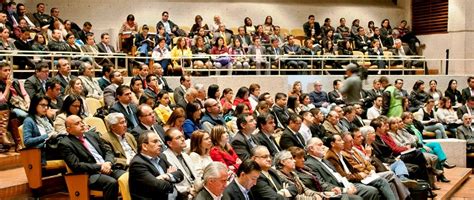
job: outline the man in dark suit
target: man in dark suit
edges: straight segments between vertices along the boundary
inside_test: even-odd
[[[330,103],[334,103],[338,105],[345,104],[345,102],[343,98],[342,94],[339,90],[342,86],[342,81],[338,79],[337,79],[333,81],[333,88],[334,90],[329,92],[328,94],[329,100]]]
[[[162,199],[176,199],[177,193],[174,184],[183,181],[183,173],[175,167],[170,164],[166,159],[166,157],[161,155],[161,149],[163,144],[157,135],[150,131],[145,131],[138,139],[138,154],[131,160],[129,171],[130,172],[129,179],[129,185],[131,197],[134,199],[151,199],[155,200]]]
[[[117,88],[116,92],[118,101],[114,103],[109,110],[109,113],[117,112],[121,113],[126,117],[127,121],[127,129],[129,132],[135,127],[139,125],[138,120],[136,114],[137,110],[137,106],[136,105],[132,103],[132,93],[129,86],[125,85],[122,85]]]
[[[365,29],[363,27],[359,27],[358,30],[358,35],[356,36],[354,36],[355,46],[354,50],[360,51],[365,53],[369,49],[370,41],[368,37],[367,37],[365,33]]]
[[[59,141],[58,150],[66,163],[74,173],[87,173],[89,176],[89,188],[96,190],[102,190],[104,193],[104,199],[118,199],[118,185],[117,180],[125,171],[118,169],[115,165],[113,152],[103,142],[96,133],[86,132],[86,127],[81,118],[75,115],[71,115],[66,120],[66,130],[69,134]]]
[[[168,84],[168,83],[164,76],[164,71],[161,65],[157,63],[156,63],[152,66],[154,66],[154,74],[157,76],[158,80],[158,85],[160,86],[161,90],[168,92],[173,92],[173,91]]]
[[[180,86],[176,87],[173,95],[175,103],[179,105],[186,104],[182,102],[185,102],[184,96],[185,96],[187,89],[191,88],[191,79],[190,75],[182,75],[180,78]],[[184,108],[186,107],[185,105]]]
[[[36,7],[37,11],[37,12],[33,14],[33,15],[40,24],[41,27],[48,25],[49,25],[50,16],[46,14],[45,13],[45,4],[43,3],[38,3]]]
[[[343,179],[337,172],[333,170],[332,164],[328,160],[323,159],[326,146],[325,148],[322,141],[318,138],[311,138],[308,142],[306,147],[308,155],[305,165],[312,170],[320,181],[322,189],[325,191],[331,190],[337,194],[342,194],[340,193],[348,194],[349,199],[362,199],[361,196],[365,199],[370,199],[375,198],[378,194],[377,189],[357,188],[352,184]]]
[[[315,43],[321,39],[322,37],[320,24],[319,23],[315,21],[315,16],[313,15],[309,15],[308,17],[308,21],[303,24],[303,28],[306,38],[304,39],[312,39],[314,42]]]
[[[38,63],[35,68],[35,74],[26,79],[24,83],[24,87],[29,96],[32,97],[36,94],[45,94],[46,88],[45,86],[47,81],[49,80],[48,75],[49,77],[49,67],[47,63]]]
[[[253,195],[255,200],[265,200],[267,199],[282,200],[290,198],[295,197],[297,193],[296,187],[292,182],[287,182],[277,175],[277,172],[271,168],[272,164],[272,160],[269,152],[266,147],[262,146],[258,146],[253,149],[253,153],[251,158],[260,166],[261,172],[257,180],[257,184],[250,189]]]
[[[204,168],[203,179],[203,183],[204,183],[203,187],[194,200],[205,200],[216,199],[226,200],[230,199],[226,196],[224,196],[224,190],[226,189],[228,176],[227,171],[227,166],[221,162],[212,162]]]
[[[245,30],[243,26],[239,26],[241,27],[238,27],[238,34],[234,36],[234,39],[238,39],[240,42],[242,47],[247,51],[249,46],[252,45],[252,41],[250,36],[249,35],[245,33]]]
[[[254,38],[254,42],[253,44],[249,46],[247,53],[249,55],[250,59],[250,63],[251,65],[255,65],[257,70],[257,75],[261,75],[261,71],[257,69],[268,69],[270,68],[269,64],[266,60],[266,57],[263,56],[266,55],[265,46],[264,48],[261,44],[261,40],[258,36]],[[266,75],[270,75],[270,73],[268,70],[264,70]]]
[[[412,60],[410,59],[417,55],[415,51],[414,53],[408,46],[402,44],[402,41],[399,39],[395,39],[394,42],[394,48],[389,50],[390,51],[391,51],[394,57],[394,58],[389,64],[393,66],[394,65],[404,65],[404,67],[408,68],[412,68],[412,66],[414,66],[418,68],[425,68],[425,73],[427,73],[426,68],[427,68],[426,63],[426,61],[420,60]],[[412,56],[412,57],[408,57],[406,56]],[[421,58],[419,57],[414,57],[417,58]]]
[[[138,106],[137,111],[137,116],[139,120],[139,124],[131,131],[131,134],[135,137],[136,141],[142,133],[148,130],[150,130],[157,134],[162,142],[164,143],[165,139],[165,132],[162,126],[157,123],[156,119],[156,115],[155,115],[153,110],[150,106],[146,104],[143,104]],[[162,150],[166,150],[166,146],[164,146]]]
[[[153,73],[149,73],[149,68],[147,64],[143,63],[138,66],[138,74],[133,78],[140,78],[138,79],[142,80],[142,89],[146,89],[147,87],[146,77]]]
[[[272,108],[273,112],[274,112],[277,124],[277,128],[284,129],[287,127],[288,123],[289,115],[287,107],[287,95],[283,93],[277,93],[275,96],[275,103]]]
[[[61,86],[61,93],[63,94],[66,87],[67,87],[70,80],[76,78],[76,76],[71,75],[71,68],[70,64],[68,60],[64,58],[59,58],[56,67],[58,69],[58,73],[54,78],[60,82]]]
[[[302,120],[300,116],[295,114],[291,114],[289,118],[289,122],[288,126],[283,132],[280,139],[280,147],[283,149],[287,149],[290,147],[294,146],[302,148],[306,147],[305,146],[305,141],[303,136],[299,132],[300,127],[301,129]]]
[[[127,132],[127,123],[125,117],[122,113],[111,113],[105,117],[105,121],[109,131],[105,134],[101,134],[101,138],[103,138],[106,143],[110,146],[116,160],[116,164],[121,166],[125,171],[128,167],[130,162],[137,152],[137,144],[135,139],[133,135]]]
[[[83,29],[77,33],[77,37],[75,37],[81,39],[81,40],[85,45],[87,41],[87,39],[86,34],[91,33],[92,25],[89,21],[85,21],[83,25]]]
[[[120,71],[112,71],[109,76],[110,81],[111,79],[111,84],[104,89],[104,101],[105,105],[107,108],[111,107],[114,103],[116,99],[116,91],[119,86],[123,84],[123,77]]]
[[[259,132],[254,136],[256,137],[258,142],[261,145],[265,146],[269,150],[271,155],[273,156],[280,151],[281,151],[281,149],[275,140],[274,136],[273,135],[275,132],[275,123],[274,116],[270,114],[266,114],[262,115],[257,116],[257,126],[259,130]]]
[[[471,76],[467,79],[468,87],[464,88],[461,93],[462,93],[462,103],[465,104],[470,96],[474,96],[474,76]]]
[[[110,35],[107,33],[102,33],[101,36],[101,42],[98,44],[97,45],[99,52],[103,53],[107,53],[110,54],[115,53],[115,50],[113,46],[109,44],[110,42]]]
[[[39,32],[41,29],[40,24],[34,16],[29,12],[27,12],[27,10],[24,4],[20,3],[17,5],[18,22],[21,19],[25,19],[27,22],[30,29],[30,30],[34,30],[35,32]]]
[[[464,114],[468,114],[474,116],[474,96],[469,96],[468,98],[467,96],[466,102],[465,104],[458,108],[457,113],[458,118],[461,120]]]
[[[271,46],[267,47],[266,51],[268,55],[272,55],[273,56],[269,57],[271,64],[272,65],[276,66],[277,68],[284,65],[284,64],[281,59],[285,52],[284,51],[280,46],[279,40],[277,38],[273,38],[271,41]]]
[[[285,55],[295,56],[296,55],[302,55],[301,45],[295,44],[293,35],[289,35],[288,37],[287,35],[287,44],[284,45],[283,48]],[[294,60],[290,58],[288,59],[286,59],[286,65],[287,65],[289,69],[290,67],[294,69],[305,69],[307,68],[307,64],[305,61],[301,60]]]
[[[110,85],[111,83],[109,79],[109,76],[113,69],[113,65],[107,65],[107,64],[102,66],[102,76],[98,81],[100,87],[102,91],[104,91],[106,87]]]
[[[252,134],[256,128],[256,123],[254,117],[251,115],[246,114],[242,114],[242,115],[237,116],[237,126],[239,130],[239,131],[234,137],[231,143],[232,146],[237,154],[241,160],[246,160],[250,158],[251,154],[251,150],[258,145],[259,145],[257,138]]]
[[[237,171],[237,177],[229,184],[225,190],[224,195],[225,196],[229,197],[230,200],[253,200],[255,199],[251,189],[256,183],[260,174],[261,170],[260,166],[253,160],[249,159],[241,163]]]
[[[344,133],[349,132],[353,129],[357,127],[354,123],[354,122],[356,115],[355,110],[353,106],[347,106],[343,108],[344,113],[344,117],[339,120],[339,124],[341,125],[342,132]]]
[[[159,104],[158,97],[159,92],[160,94],[160,89],[158,83],[158,78],[153,74],[149,74],[144,80],[147,86],[144,91],[144,94],[148,95],[145,97],[143,94],[141,98],[151,98],[154,99],[155,105],[157,105]]]

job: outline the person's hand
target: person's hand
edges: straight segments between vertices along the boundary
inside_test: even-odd
[[[357,190],[354,186],[350,186],[347,191],[348,194],[354,194],[358,191]]]
[[[431,148],[427,146],[423,146],[423,147],[425,150],[425,151],[429,153],[433,151],[432,150]]]
[[[322,107],[326,107],[330,104],[328,102],[324,102],[323,104],[322,102]]]
[[[53,119],[57,111],[57,109],[48,109],[46,115],[49,119]]]
[[[101,164],[101,168],[100,172],[104,174],[110,174],[112,170],[111,171],[112,164],[110,162],[106,162]]]
[[[172,173],[177,171],[177,168],[175,166],[171,166],[167,169],[167,173]]]
[[[341,188],[337,187],[336,187],[331,190],[331,191],[335,193],[337,195],[342,193],[342,192]]]
[[[412,149],[411,145],[410,144],[406,144],[405,147],[409,149],[407,150]]]
[[[5,88],[9,88],[13,83],[13,78],[11,75],[8,79],[7,77],[6,84],[7,87]]]
[[[359,174],[362,178],[366,178],[367,176],[367,174],[363,172],[360,172]]]
[[[236,163],[236,164],[240,165],[242,162],[243,161],[239,158],[237,158]]]
[[[164,180],[169,181],[170,179],[169,175],[167,174],[162,174],[156,177],[156,179],[160,180]]]

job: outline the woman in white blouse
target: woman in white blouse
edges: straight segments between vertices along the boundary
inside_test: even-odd
[[[196,171],[201,178],[205,167],[213,161],[210,156],[209,152],[212,146],[212,142],[209,134],[205,131],[201,130],[196,130],[198,131],[193,132],[191,138],[190,137],[191,142],[190,146],[191,146],[189,155],[193,163],[193,165]]]
[[[456,133],[456,128],[460,125],[462,124],[462,120],[458,118],[456,111],[453,109],[450,98],[446,97],[444,97],[439,100],[438,109],[435,113],[437,119],[445,126],[447,130],[454,134]]]

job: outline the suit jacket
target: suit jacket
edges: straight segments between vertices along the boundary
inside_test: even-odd
[[[194,200],[211,200],[213,199],[209,191],[207,190],[203,187],[200,192],[199,192]],[[222,200],[230,200],[230,197],[224,193],[223,194],[223,195],[221,199]]]
[[[333,90],[328,93],[329,101],[330,103],[334,103],[340,105],[338,104],[343,104],[345,103],[343,99],[341,98],[339,97],[341,97],[337,91]]]
[[[99,173],[101,168],[89,150],[84,147],[76,136],[72,135],[68,135],[59,141],[58,150],[62,156],[67,165],[71,168],[74,173],[86,173],[90,175]],[[110,149],[96,133],[86,132],[84,135],[84,139],[87,139],[91,145],[95,148],[100,155],[101,155],[105,162],[110,162],[114,165],[114,157],[113,153]],[[95,182],[95,180],[90,180],[90,182]]]
[[[60,82],[61,88],[62,93],[68,85],[68,83],[64,77],[58,73],[54,78]],[[70,80],[74,79],[75,78],[77,77],[73,75],[70,75]]]
[[[128,112],[122,104],[117,101],[110,107],[109,112],[110,113],[119,112],[117,113],[122,113],[125,117],[127,121],[127,131],[130,132],[134,127],[133,121],[131,120],[135,120],[136,124],[139,124],[139,121],[137,115],[136,116],[137,111],[137,107],[136,105],[132,103],[128,104],[128,107],[132,110],[133,116],[130,114]]]
[[[41,82],[36,75],[33,75],[31,76],[25,80],[24,85],[24,87],[26,91],[31,98],[36,94],[45,94],[45,90],[42,85]],[[48,79],[46,81],[50,79],[48,77]]]
[[[326,152],[325,159],[327,159],[332,164],[336,171],[344,177],[345,177],[351,182],[359,182],[363,179],[352,166],[347,160],[344,156],[343,159],[343,161],[351,173],[346,173],[344,169],[343,165],[336,153],[332,150],[330,149]]]
[[[474,150],[474,131],[472,127],[470,128],[463,125],[462,125],[457,128],[457,138],[459,139],[466,140],[468,153],[469,152],[473,152]]]
[[[291,196],[295,196],[297,192],[295,185],[289,182],[284,181],[281,177],[278,176],[277,172],[273,169],[269,169],[268,172],[272,178],[274,185],[275,183],[275,188],[273,185],[271,181],[262,173],[260,173],[260,175],[255,186],[252,187],[251,190],[254,195],[254,199],[257,200],[281,200],[288,199],[278,194],[277,193],[278,190],[282,189],[283,183],[287,183],[289,184],[288,191],[293,195]]]
[[[25,15],[21,16],[19,16],[19,20],[20,19],[28,18],[36,27],[40,27],[40,23],[39,22],[33,15],[34,14],[32,14],[28,12],[29,13],[25,13]]]
[[[138,140],[139,136],[144,132],[148,130],[142,123],[139,123],[137,127],[134,128],[131,132],[132,135],[134,136],[135,140]],[[164,140],[165,134],[165,132],[162,126],[156,123],[154,125],[153,123],[153,128],[158,134],[163,143],[164,143],[165,139]]]
[[[390,164],[394,162],[395,162],[395,157],[394,157],[392,149],[377,135],[376,134],[376,138],[374,142],[372,143],[373,153],[378,159],[384,163],[388,163]]]
[[[462,103],[464,104],[466,103],[468,98],[473,95],[471,92],[470,88],[469,87],[465,87],[467,88],[462,89]]]
[[[181,155],[182,155],[184,160],[192,174],[188,174],[175,154],[170,150],[172,149],[168,149],[163,152],[163,153],[171,165],[176,167],[177,168],[183,173],[184,177],[184,179],[180,182],[175,185],[179,193],[184,193],[188,191],[189,187],[191,187],[194,183],[194,186],[197,186],[201,185],[201,177],[198,176],[198,174],[194,168],[194,166],[189,155],[183,152]]]
[[[305,146],[304,141],[305,141],[301,133],[297,132],[297,134],[295,134],[288,128],[286,128],[281,136],[280,141],[280,147],[283,149],[287,149],[290,147],[294,146],[299,147],[304,149]]]
[[[101,42],[96,45],[99,52],[102,53],[108,53],[106,49],[106,45],[105,47],[104,43]],[[113,46],[109,44],[107,44],[107,45],[113,54],[114,52],[115,54],[115,50]]]
[[[171,173],[175,181],[168,181],[156,179],[157,176],[161,175],[157,169],[152,163],[149,159],[141,154],[137,154],[130,163],[129,174],[129,186],[130,192],[132,199],[151,199],[155,200],[164,199],[168,199],[168,195],[173,192],[174,187],[174,183],[181,182],[183,179],[183,174],[179,169],[175,172]],[[172,165],[166,160],[166,156],[160,155],[159,166],[165,171]]]
[[[363,51],[363,52],[367,51],[367,49],[370,43],[369,40],[370,39],[366,36],[362,36],[358,35],[354,37],[355,43],[355,50]],[[366,47],[365,49],[363,48]]]
[[[326,132],[325,133],[326,136],[330,136],[335,134],[342,135],[343,133],[341,129],[336,125],[332,125],[329,121],[325,120],[323,123],[323,126]]]
[[[324,191],[329,191],[335,187],[343,187],[343,184],[339,182],[335,176],[333,175],[333,171],[329,171],[323,164],[322,162],[311,156],[308,156],[306,162],[305,160],[305,165],[313,171],[315,172],[315,174],[320,181],[322,187]]]
[[[353,122],[349,122],[345,117],[341,119],[340,120],[340,124],[341,124],[343,128],[342,128],[343,130],[341,131],[346,132],[347,132],[352,129],[357,127]]]
[[[110,131],[105,134],[101,134],[101,138],[105,140],[103,141],[110,146],[114,154],[116,164],[119,165],[123,166],[123,169],[126,169],[128,167],[126,154],[117,135]],[[135,153],[137,153],[137,143],[133,136],[131,134],[127,132],[124,136],[126,141]]]
[[[226,31],[224,33],[224,41],[225,41],[227,46],[231,44],[232,40],[232,34]],[[213,35],[213,39],[212,43],[215,44],[218,37],[222,37],[222,36],[221,32],[214,32]]]
[[[300,55],[301,53],[301,49],[300,45],[295,44],[291,45],[287,44],[283,46],[283,49],[285,54],[290,54],[288,53],[293,52],[297,55]]]
[[[285,106],[285,108],[281,108],[275,104],[274,105],[272,108],[272,109],[274,113],[277,127],[282,128],[282,129],[286,128],[288,124],[289,116],[288,110]]]
[[[249,55],[251,62],[255,62],[256,60],[256,51],[257,47],[255,45],[251,45],[248,50],[247,53]],[[265,47],[261,46],[257,48],[260,49],[260,54],[261,52],[262,58],[262,59],[266,59],[262,56],[265,55],[266,55]]]
[[[283,56],[285,52],[282,48],[279,47],[275,48],[272,46],[268,47],[267,47],[266,51],[268,55],[272,55],[277,56],[281,58],[281,56]],[[276,57],[272,57],[274,56],[270,57],[270,61],[272,62],[276,61]]]
[[[242,161],[246,160],[251,158],[251,149],[252,149],[251,145],[248,141],[244,135],[240,130],[234,137],[232,140],[231,145],[232,146],[234,150]],[[256,145],[259,145],[257,138],[253,135],[250,136]]]
[[[34,50],[32,48],[32,41],[29,41],[25,42],[20,39],[19,39],[14,42],[15,47],[20,50],[30,51]]]
[[[273,140],[271,140],[261,131],[259,131],[255,136],[258,141],[259,144],[260,142],[260,145],[266,146],[270,153],[270,155],[274,156],[277,153],[282,150],[275,140],[275,139],[272,135],[271,139]],[[274,145],[271,144],[273,143]]]
[[[238,39],[242,45],[243,43],[244,45],[243,41],[245,41],[246,44],[250,46],[252,44],[252,40],[250,36],[247,34],[243,35],[245,36],[237,35],[236,36],[235,34],[234,39]]]
[[[176,87],[173,94],[174,99],[175,103],[182,106],[187,104],[186,103],[186,102],[184,98],[186,92],[181,86],[181,85],[177,87]],[[185,109],[186,106],[184,106]]]
[[[105,89],[105,88],[111,84],[109,80],[108,80],[103,77],[102,77],[97,81],[99,85],[103,92]]]
[[[168,83],[165,77],[158,77],[158,84],[161,85],[162,85],[162,90],[169,92],[173,92],[173,91],[168,84]]]
[[[469,108],[468,108],[467,104],[466,104],[462,106],[457,109],[457,113],[458,119],[462,119],[462,116],[467,113],[471,113],[469,114],[474,115],[474,113],[470,112]]]
[[[105,106],[108,108],[110,108],[114,103],[116,99],[116,90],[118,87],[119,86],[115,84],[111,84],[105,88],[104,91],[104,98]]]
[[[229,198],[231,200],[246,200],[244,195],[240,189],[236,182],[236,179],[234,179],[226,188],[224,192],[224,196]],[[248,193],[249,200],[254,200],[254,198],[251,189]]]

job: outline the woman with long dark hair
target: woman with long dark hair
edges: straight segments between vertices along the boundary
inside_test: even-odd
[[[88,117],[84,115],[83,106],[84,102],[85,103],[81,97],[77,95],[69,95],[65,99],[61,108],[58,113],[54,122],[54,128],[56,132],[61,133],[66,133],[66,129],[65,122],[67,117],[71,115],[76,115],[82,118]]]
[[[186,107],[186,119],[183,124],[183,128],[184,134],[187,138],[191,138],[191,135],[196,131],[200,129],[201,129],[200,120],[202,116],[201,106],[199,103],[195,102],[193,103],[188,103]]]

